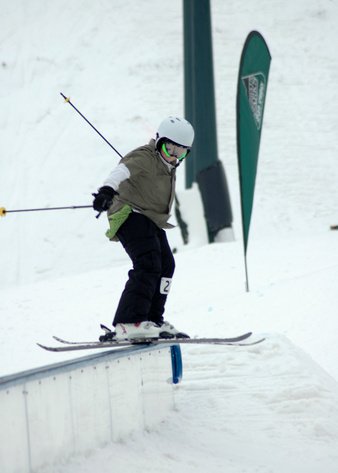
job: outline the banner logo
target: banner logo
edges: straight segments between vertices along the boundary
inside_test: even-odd
[[[256,126],[259,131],[261,129],[265,97],[266,89],[266,80],[265,76],[262,72],[258,72],[248,76],[242,77],[242,82],[245,88],[246,93]]]

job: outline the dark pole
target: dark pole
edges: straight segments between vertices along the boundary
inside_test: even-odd
[[[194,181],[198,183],[203,203],[210,242],[214,241],[215,237],[220,230],[232,227],[232,214],[230,200],[225,173],[222,163],[218,158],[216,113],[214,83],[211,17],[210,0],[183,0],[184,28],[184,76],[185,112],[186,118],[193,124],[195,131],[195,139],[191,154],[186,161],[186,187],[190,188]]]
[[[61,91],[60,94],[65,100],[65,102],[70,104],[73,108],[99,135],[116,153],[118,156],[122,158],[123,157],[109,141],[105,138],[89,120],[78,110],[70,100],[70,98],[67,98]]]
[[[184,0],[184,38],[185,108],[186,118],[191,121],[195,129],[195,143],[191,154],[194,161],[194,181],[199,171],[215,163],[218,158],[218,151],[217,146],[215,101],[211,23],[210,0]],[[191,181],[191,177],[186,180]]]
[[[194,107],[195,103],[194,99],[195,95],[194,68],[194,61],[195,57],[194,46],[194,1],[188,0],[184,0],[183,4],[184,26],[183,30],[184,38],[184,98],[185,116],[193,125],[195,128],[195,111]],[[185,180],[186,188],[191,188],[193,183],[195,180],[195,150],[196,146],[195,145],[189,155],[189,159],[185,160]]]
[[[46,211],[67,210],[74,210],[79,209],[92,208],[92,205],[75,205],[71,206],[53,207],[36,208],[20,209],[11,210],[7,210],[1,206],[0,211],[0,216],[4,216],[8,213],[20,213],[27,212]]]

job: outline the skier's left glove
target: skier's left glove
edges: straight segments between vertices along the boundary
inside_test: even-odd
[[[108,186],[102,186],[98,191],[98,193],[93,193],[94,198],[93,205],[94,210],[101,212],[108,210],[112,202],[115,195],[118,194],[114,189]]]

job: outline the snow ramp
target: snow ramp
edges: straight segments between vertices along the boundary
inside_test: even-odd
[[[167,466],[168,470],[161,470],[159,461],[157,472],[174,471],[178,473],[212,472],[219,473],[338,473],[338,383],[312,358],[291,340],[278,333],[264,334],[267,341],[252,347],[210,347],[206,346],[182,348],[184,360],[184,382],[178,386],[176,397],[176,418],[171,416],[162,433],[163,453],[176,451],[172,463]],[[147,462],[154,452],[149,452],[149,457],[139,464],[140,471],[145,471]],[[128,463],[122,461],[115,473],[122,473]],[[135,463],[127,471],[137,472]],[[154,442],[154,435],[147,438],[148,444]],[[62,473],[80,473],[69,469]],[[183,468],[172,468],[179,463]],[[184,422],[184,431],[178,427]],[[107,473],[108,469],[100,472]]]
[[[163,420],[174,407],[173,385],[178,383],[182,375],[182,366],[180,346],[174,344],[166,347],[135,347],[119,350],[111,350],[98,354],[88,356],[5,377],[0,379],[0,473],[33,473],[45,466],[67,460],[71,456],[85,454],[96,448],[112,442],[123,440],[130,433],[153,428]]]

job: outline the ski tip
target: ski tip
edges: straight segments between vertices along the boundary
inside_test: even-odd
[[[36,344],[41,348],[46,349],[48,348],[44,345],[37,342]]]
[[[46,346],[42,344],[38,343],[36,343],[39,347],[45,350],[50,351],[58,351],[52,348],[54,347],[52,347]]]
[[[240,346],[248,347],[253,346],[259,344],[265,341],[267,339],[265,338],[260,338],[260,339],[245,343],[245,340],[242,344],[241,342],[236,345]]]
[[[57,341],[63,343],[65,343],[65,340],[57,336],[53,335],[52,338]]]

